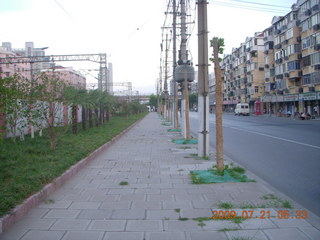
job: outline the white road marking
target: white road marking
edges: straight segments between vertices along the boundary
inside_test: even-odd
[[[242,131],[251,133],[267,137],[273,138],[278,140],[282,140],[288,142],[297,144],[305,146],[314,148],[319,149],[320,149],[320,147],[318,146],[313,145],[300,142],[288,139],[283,138],[270,135],[266,134],[253,131],[241,129],[239,128],[227,126],[223,126],[226,127],[231,128],[233,129]]]

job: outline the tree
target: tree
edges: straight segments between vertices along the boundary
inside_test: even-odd
[[[213,47],[213,58],[209,59],[214,62],[214,66],[216,82],[216,163],[218,171],[219,171],[223,174],[224,170],[223,149],[223,139],[222,116],[222,98],[223,100],[222,91],[222,81],[221,70],[219,62],[222,59],[219,59],[219,54],[223,54],[224,40],[223,38],[219,38],[214,37],[210,42],[211,47]]]
[[[196,94],[189,94],[189,106],[193,107],[191,106],[197,106],[198,100],[198,95]]]
[[[28,124],[28,116],[29,112],[28,101],[28,97],[30,86],[28,82],[24,79],[22,79],[19,75],[15,74],[14,76],[6,78],[2,82],[2,88],[8,89],[2,93],[2,100],[5,107],[4,112],[6,115],[6,123],[9,125],[12,136],[12,140],[15,142],[16,141],[17,131],[20,132],[24,131]]]
[[[48,127],[48,131],[50,136],[50,148],[55,150],[56,146],[56,135],[57,135],[55,127],[59,125],[60,117],[59,113],[60,113],[64,103],[67,103],[64,94],[64,89],[66,86],[65,82],[64,82],[54,75],[49,75],[42,73],[39,78],[39,82],[36,86],[36,95],[39,100],[41,100],[37,102],[37,108],[40,108],[42,113],[42,118],[46,123]]]
[[[158,102],[158,97],[156,95],[152,94],[149,96],[149,104],[151,108],[155,108],[157,106]]]

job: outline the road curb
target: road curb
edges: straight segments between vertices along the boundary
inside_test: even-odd
[[[0,218],[0,234],[9,228],[15,223],[24,217],[29,211],[40,203],[61,186],[73,176],[77,173],[85,166],[95,158],[103,151],[105,150],[118,140],[125,134],[129,131],[145,118],[148,114],[138,120],[126,129],[113,138],[109,141],[94,151],[89,155],[85,158],[79,161],[73,165],[61,175],[53,180],[52,182],[44,186],[41,190],[27,198],[23,203],[15,207],[10,213],[6,215],[2,218]]]

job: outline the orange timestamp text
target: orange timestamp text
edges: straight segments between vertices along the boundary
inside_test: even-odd
[[[212,219],[233,219],[241,217],[241,218],[246,219],[267,219],[271,218],[286,219],[306,219],[310,216],[308,216],[308,212],[305,210],[297,210],[293,211],[285,210],[274,211],[266,210],[236,210],[238,211],[232,210],[212,210],[212,215],[213,213]]]

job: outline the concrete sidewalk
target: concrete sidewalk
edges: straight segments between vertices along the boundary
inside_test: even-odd
[[[287,209],[270,208],[258,209],[241,209],[245,203],[247,206],[267,204],[267,200],[261,199],[269,194],[273,194],[283,198],[260,181],[247,183],[227,183],[195,185],[190,181],[189,170],[207,169],[213,165],[214,161],[196,160],[190,155],[196,152],[196,145],[178,145],[171,142],[172,138],[178,138],[180,134],[167,132],[170,127],[161,125],[161,121],[156,113],[151,113],[120,139],[103,152],[76,175],[40,205],[30,211],[25,218],[0,235],[0,240],[121,240],[164,240],[168,239],[177,240],[223,240],[252,239],[271,240],[320,239],[319,225],[302,219],[295,219],[296,211],[305,211],[302,207],[294,204],[294,208],[289,211],[292,216],[288,219],[279,219],[278,215],[279,211]],[[260,217],[265,212],[265,219],[253,218],[244,220],[240,223],[235,223],[229,220],[218,220],[202,221],[194,218],[212,218],[212,209],[222,213],[233,210],[239,215],[252,212],[254,217]],[[221,203],[233,204],[232,209],[221,209]],[[249,177],[256,177],[248,173]],[[319,218],[314,219],[320,223]]]

